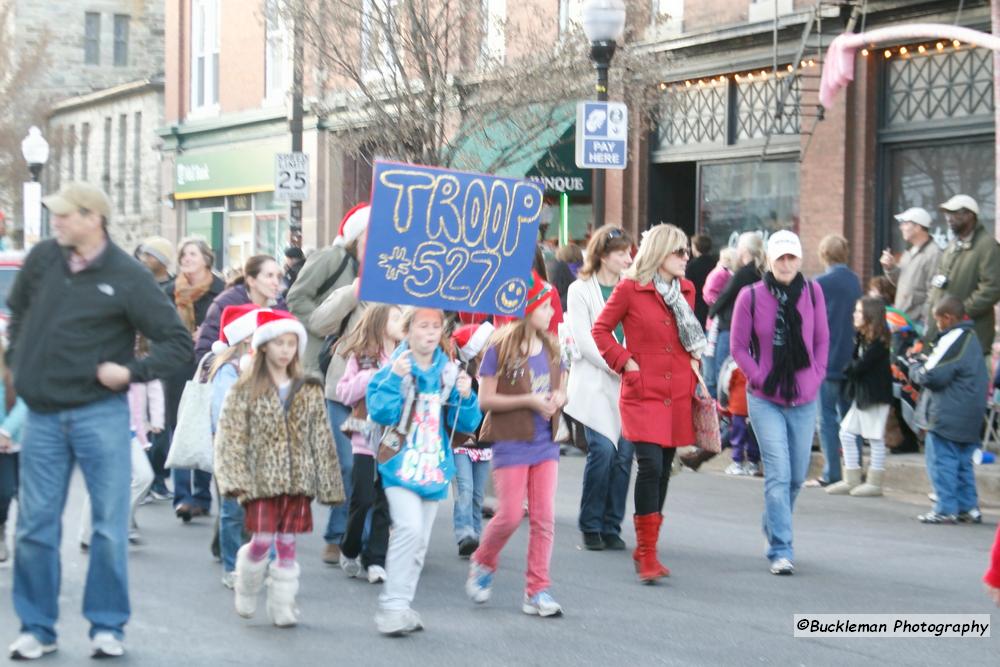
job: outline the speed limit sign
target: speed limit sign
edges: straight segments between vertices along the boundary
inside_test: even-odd
[[[277,153],[275,157],[275,172],[274,195],[275,200],[300,201],[308,200],[308,178],[309,170],[308,155],[301,152]]]

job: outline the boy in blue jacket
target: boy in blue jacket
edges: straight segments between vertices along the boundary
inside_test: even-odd
[[[989,376],[984,363],[984,354],[974,329],[974,322],[966,319],[962,300],[949,295],[940,300],[932,312],[939,333],[932,352],[926,360],[910,367],[909,378],[922,389],[916,412],[918,426],[927,430],[925,445],[928,473],[938,499],[932,511],[917,517],[921,522],[931,524],[980,523],[982,519],[978,506],[972,458],[974,450],[979,446],[987,399]]]

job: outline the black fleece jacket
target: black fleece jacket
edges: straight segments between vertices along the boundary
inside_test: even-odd
[[[176,367],[188,364],[192,356],[192,339],[164,292],[147,269],[109,240],[106,249],[83,271],[73,274],[68,265],[69,251],[59,246],[55,240],[47,240],[36,246],[27,257],[7,299],[10,308],[8,364],[13,371],[17,393],[33,411],[54,412],[90,404],[115,394],[96,379],[96,367],[103,362],[117,363],[128,367],[133,383],[165,377]],[[141,361],[134,358],[135,336],[139,332],[152,342],[150,355]]]

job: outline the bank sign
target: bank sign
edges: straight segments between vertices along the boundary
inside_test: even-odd
[[[617,102],[579,102],[577,109],[576,138],[576,150],[575,159],[577,167],[585,169],[625,169],[627,165],[627,140],[628,114],[626,104]]]

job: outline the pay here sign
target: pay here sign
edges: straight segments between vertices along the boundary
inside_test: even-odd
[[[362,300],[463,311],[520,316],[524,310],[543,199],[542,187],[531,182],[444,169],[378,161],[374,168],[371,208],[360,294]]]

